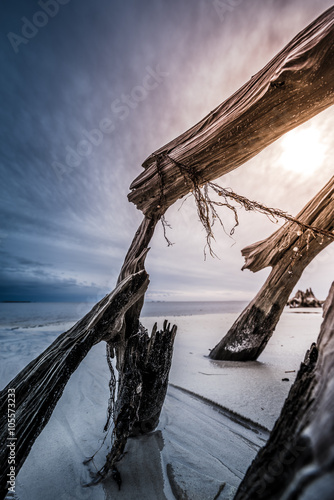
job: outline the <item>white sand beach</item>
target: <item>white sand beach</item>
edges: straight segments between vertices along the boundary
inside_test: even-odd
[[[103,343],[94,347],[71,378],[49,422],[35,443],[17,478],[16,498],[20,500],[114,499],[127,500],[139,499],[144,500],[182,499],[197,500],[232,499],[236,489],[257,451],[265,442],[276,419],[306,351],[318,335],[321,322],[321,310],[293,311],[286,309],[274,335],[258,361],[242,363],[211,361],[206,355],[227,331],[237,317],[238,313],[210,314],[169,317],[170,322],[178,325],[169,389],[157,430],[149,435],[128,440],[127,453],[118,466],[123,480],[120,492],[114,480],[109,479],[102,484],[88,488],[84,486],[90,480],[89,469],[96,470],[102,466],[110,444],[110,434],[103,443],[108,395],[109,375]],[[55,337],[59,329],[70,325],[47,326],[40,332],[33,328],[11,338],[10,342],[2,334],[1,341],[1,360],[0,377],[2,387]],[[163,318],[142,318],[145,327],[151,327],[156,320],[161,327]],[[89,467],[82,464],[101,447]]]

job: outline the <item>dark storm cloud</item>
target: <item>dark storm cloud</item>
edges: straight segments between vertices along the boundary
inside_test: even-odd
[[[329,6],[329,2],[276,1],[152,0],[107,1],[63,0],[56,14],[48,16],[47,23],[23,43],[16,45],[9,33],[23,36],[27,27],[43,9],[37,1],[16,0],[1,4],[0,28],[1,40],[0,60],[1,128],[2,154],[0,160],[1,229],[0,240],[3,261],[2,298],[20,288],[30,297],[61,296],[62,285],[67,300],[89,294],[90,282],[95,293],[104,293],[113,283],[141,216],[127,201],[128,186],[140,171],[143,160],[153,151],[195,123],[233,92],[258,70],[302,28]],[[183,227],[174,232],[178,239],[173,259],[182,263],[169,273],[164,269],[169,258],[159,232],[152,244],[159,252],[152,262],[152,279],[159,289],[191,288],[191,274],[184,273]],[[230,278],[234,271],[221,267],[226,276],[224,282],[218,281],[212,287],[238,291],[243,288],[242,281]],[[240,174],[232,180],[256,194],[257,185]],[[226,262],[235,262],[236,269],[241,268],[239,248],[225,255]],[[204,279],[208,269],[204,268],[192,278],[198,282],[203,277],[202,289],[211,285]],[[202,250],[186,264],[202,267]],[[241,242],[261,232],[253,228],[240,237]],[[193,209],[185,223],[192,224],[196,215]],[[203,233],[198,229],[197,245],[202,245]],[[300,188],[300,196],[307,199],[308,190]],[[208,275],[215,281],[215,272],[213,266]],[[287,197],[284,189],[279,203]]]

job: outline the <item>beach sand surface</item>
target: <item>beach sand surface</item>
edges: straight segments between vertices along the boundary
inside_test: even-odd
[[[158,427],[151,435],[129,439],[124,458],[119,464],[122,481],[121,491],[111,478],[96,486],[84,487],[90,480],[90,472],[100,469],[110,446],[110,434],[103,443],[107,407],[109,374],[103,342],[94,347],[72,376],[46,427],[36,441],[17,478],[16,498],[20,500],[55,500],[80,499],[103,500],[120,499],[161,500],[166,499],[213,500],[232,499],[240,481],[258,450],[266,441],[306,351],[317,337],[321,322],[321,310],[296,311],[286,310],[268,346],[257,362],[236,363],[211,361],[208,357],[209,351],[227,331],[237,317],[236,313],[210,314],[169,317],[170,322],[178,324],[178,329],[168,391]],[[50,325],[39,333],[27,330],[7,345],[7,352],[2,352],[0,374],[2,387],[29,361],[45,348],[43,344],[51,341],[57,333]],[[143,318],[144,326],[151,327],[157,320],[160,327],[164,318]],[[83,461],[98,451],[89,466],[84,466]]]

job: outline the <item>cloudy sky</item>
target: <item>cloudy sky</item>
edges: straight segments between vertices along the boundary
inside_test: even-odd
[[[324,0],[167,0],[49,0],[2,0],[0,9],[1,51],[0,93],[1,97],[0,221],[0,300],[96,301],[113,288],[126,252],[142,215],[127,199],[130,182],[141,172],[141,164],[149,154],[190,127],[229,96],[259,70],[299,31],[332,4]],[[160,226],[156,232],[147,261],[151,282],[147,297],[151,300],[251,300],[265,279],[270,269],[254,274],[248,271],[241,272],[243,261],[240,251],[243,247],[267,236],[278,228],[261,215],[240,213],[240,223],[233,240],[217,229],[214,249],[220,258],[204,260],[205,234],[197,218],[193,200],[189,199],[183,206],[179,203],[169,209],[166,217],[172,227],[167,234],[174,245],[167,248]],[[330,108],[294,132],[278,141],[236,171],[221,179],[220,183],[252,199],[296,214],[333,174],[331,160],[334,150],[334,112]],[[311,286],[320,299],[325,297],[333,278],[333,244],[320,255],[305,272],[299,287]],[[222,214],[229,229],[232,222],[229,213]],[[305,157],[296,157],[296,144]],[[313,173],[305,164],[311,157]]]

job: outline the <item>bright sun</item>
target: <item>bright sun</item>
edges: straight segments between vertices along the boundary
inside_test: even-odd
[[[291,171],[308,176],[315,172],[322,165],[325,155],[325,146],[321,141],[321,135],[319,130],[316,127],[313,126],[300,130],[296,129],[291,131],[284,136],[281,143],[283,151],[280,158],[280,162],[285,169]]]

